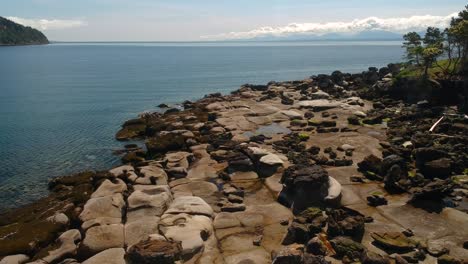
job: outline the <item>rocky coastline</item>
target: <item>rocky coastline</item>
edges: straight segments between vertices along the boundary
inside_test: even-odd
[[[361,263],[365,264],[420,263],[460,264],[468,262],[468,118],[459,112],[468,92],[466,80],[429,81],[422,92],[413,80],[397,78],[401,65],[391,64],[381,69],[373,68],[359,74],[346,74],[336,71],[329,75],[317,75],[301,81],[271,82],[265,85],[244,85],[229,95],[211,94],[195,102],[185,101],[178,107],[161,106],[163,113],[146,113],[124,123],[116,135],[116,140],[140,139],[145,145],[128,144],[121,152],[123,165],[104,172],[86,172],[54,179],[49,183],[50,195],[32,204],[0,215],[0,264],[27,263],[95,264],[106,263],[260,263]]]

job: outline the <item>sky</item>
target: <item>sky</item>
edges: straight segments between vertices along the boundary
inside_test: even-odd
[[[401,33],[413,30],[419,31],[428,26],[444,27],[451,17],[464,8],[467,0],[312,0],[139,0],[0,0],[0,15],[19,23],[37,28],[44,32],[49,40],[62,41],[189,41],[212,40],[230,40],[260,37],[267,35],[279,36],[299,34],[321,35],[331,33],[351,34],[369,30],[380,30]]]

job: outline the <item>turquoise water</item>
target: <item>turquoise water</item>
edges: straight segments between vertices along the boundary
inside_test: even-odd
[[[227,93],[245,83],[265,83],[272,80],[304,79],[312,74],[329,73],[338,69],[345,72],[360,72],[371,66],[379,67],[401,59],[402,51],[400,42],[336,42],[318,41],[314,42],[175,43],[60,43],[44,46],[0,47],[0,207],[10,207],[24,204],[47,194],[47,182],[50,178],[87,169],[106,169],[119,163],[119,157],[112,155],[112,150],[121,148],[123,144],[114,140],[114,135],[124,121],[146,110],[156,110],[159,103],[173,103],[198,98],[208,93],[218,92]]]

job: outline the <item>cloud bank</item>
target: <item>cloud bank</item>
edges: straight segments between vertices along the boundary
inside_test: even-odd
[[[6,18],[20,24],[42,30],[56,30],[74,28],[84,26],[86,25],[86,22],[79,20],[75,20],[45,19],[31,19],[16,17],[8,17]]]
[[[435,16],[431,15],[391,18],[386,18],[370,17],[362,19],[356,19],[350,22],[309,23],[292,23],[285,26],[274,27],[268,26],[262,27],[248,31],[240,32],[232,32],[213,35],[202,36],[201,39],[222,40],[249,39],[266,36],[274,36],[278,37],[299,34],[307,34],[320,36],[329,33],[342,33],[349,34],[358,33],[364,31],[388,31],[396,33],[405,33],[409,31],[420,31],[430,26],[443,28],[448,26],[451,18],[458,15],[454,13],[446,16]]]

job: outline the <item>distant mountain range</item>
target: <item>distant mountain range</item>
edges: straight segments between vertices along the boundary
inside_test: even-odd
[[[8,45],[8,46],[15,45],[29,45],[48,44],[49,42],[46,36],[41,32],[39,30],[24,26],[2,17],[0,17],[0,46],[3,45],[3,46]]]
[[[266,35],[244,40],[249,41],[282,41],[317,40],[402,40],[403,38],[402,34],[395,33],[387,31],[379,31],[373,30],[371,31],[364,31],[356,33],[330,33],[322,35],[318,35],[303,33],[298,33],[281,36],[273,35]]]

